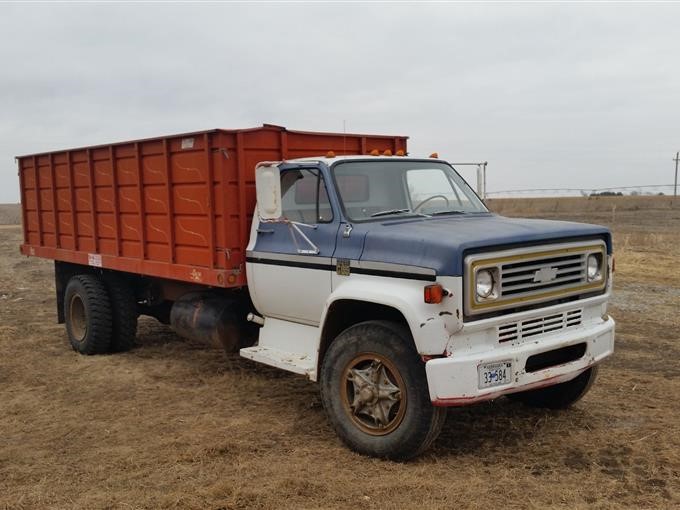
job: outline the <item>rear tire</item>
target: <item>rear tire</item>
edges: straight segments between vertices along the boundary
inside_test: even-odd
[[[64,314],[67,333],[72,347],[78,353],[90,355],[107,353],[110,347],[112,332],[112,312],[108,292],[103,282],[94,275],[75,275],[68,281],[64,297]]]
[[[137,302],[132,288],[126,281],[116,280],[115,276],[107,281],[107,286],[111,303],[112,311],[112,336],[110,348],[111,352],[124,352],[133,348],[135,344],[138,318]]]
[[[518,401],[528,406],[532,407],[554,409],[564,409],[569,407],[582,398],[589,390],[597,378],[598,366],[593,366],[572,380],[545,388],[510,394],[506,395],[512,400]]]
[[[446,409],[433,406],[430,400],[424,364],[414,348],[411,336],[407,329],[398,324],[385,321],[369,321],[352,326],[340,334],[331,344],[324,357],[320,377],[321,399],[332,426],[345,444],[361,454],[396,460],[405,460],[416,456],[428,448],[439,434],[445,421]]]

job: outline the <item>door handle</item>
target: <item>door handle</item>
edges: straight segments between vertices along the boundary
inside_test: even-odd
[[[343,238],[349,238],[352,230],[353,230],[353,226],[351,224],[347,223],[345,226],[343,233]]]

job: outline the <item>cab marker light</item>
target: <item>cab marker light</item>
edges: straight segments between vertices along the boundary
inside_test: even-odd
[[[335,158],[336,156],[335,152],[333,151],[328,151],[326,155],[326,158]]]
[[[379,150],[377,149],[373,149],[370,153],[370,155],[375,156],[379,156],[380,154]]]
[[[400,149],[396,151],[396,156],[405,156],[405,151],[401,149]]]
[[[386,149],[383,153],[384,156],[392,156],[392,151],[390,149]]]
[[[429,157],[431,158],[438,159],[439,157],[439,156],[437,152],[432,152],[434,153],[431,153]]]

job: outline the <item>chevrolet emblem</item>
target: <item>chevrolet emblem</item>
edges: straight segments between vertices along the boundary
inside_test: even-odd
[[[543,267],[536,271],[533,278],[533,283],[547,283],[552,281],[556,278],[558,269],[552,267],[546,266],[548,267]]]

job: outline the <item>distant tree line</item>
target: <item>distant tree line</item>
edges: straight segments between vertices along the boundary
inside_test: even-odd
[[[601,192],[591,192],[588,196],[593,197],[604,196],[602,197],[617,196],[624,196],[624,192],[603,191]],[[635,190],[630,192],[630,196],[635,196],[648,195],[648,196],[655,195],[652,193],[642,193]],[[655,194],[656,196],[664,196],[664,192],[660,192]]]
[[[601,192],[593,192],[588,195],[592,197],[603,196],[623,196],[623,192],[603,191]]]

